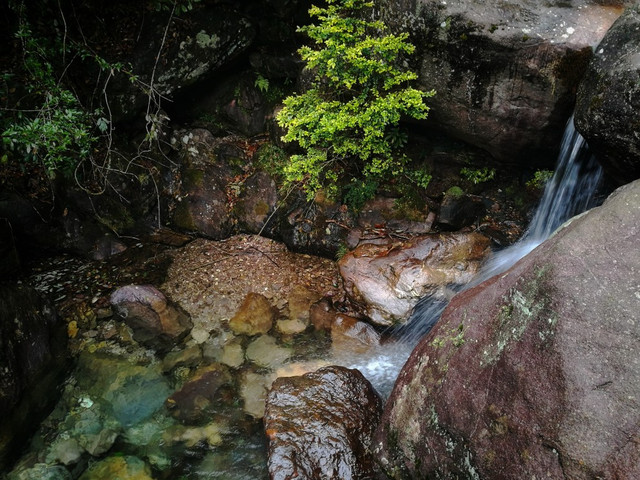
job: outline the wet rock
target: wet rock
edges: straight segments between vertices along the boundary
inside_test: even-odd
[[[100,407],[124,428],[129,428],[148,419],[162,407],[171,390],[159,363],[137,362],[125,358],[107,354],[99,353],[92,354],[84,352],[79,356],[76,374],[78,386],[86,392],[86,396],[83,402],[93,408]]]
[[[43,463],[39,463],[29,468],[23,469],[17,469],[7,475],[7,480],[70,480],[73,478],[67,469],[58,465],[48,465]]]
[[[490,3],[479,0],[467,0],[444,3],[438,0],[384,0],[379,6],[390,29],[409,33],[415,45],[419,88],[426,90],[435,89],[438,94],[427,101],[431,108],[428,123],[454,137],[487,150],[496,158],[508,163],[519,162],[525,165],[540,164],[542,159],[555,158],[564,126],[573,109],[575,91],[592,55],[592,47],[598,44],[609,27],[621,12],[621,7],[585,0],[553,4],[534,2],[524,3],[514,0]],[[631,0],[615,3],[631,5]]]
[[[316,330],[330,330],[332,324],[335,318],[336,313],[329,299],[324,298],[310,307],[309,313],[310,317],[310,322]]]
[[[357,222],[358,226],[365,230],[367,229],[384,227],[395,232],[415,235],[428,233],[431,229],[433,221],[433,216],[429,215],[428,209],[420,210],[403,206],[398,203],[398,199],[378,196],[373,199],[369,200],[358,213]]]
[[[370,448],[372,435],[376,427],[382,408],[382,402],[375,391],[359,371],[338,367],[327,367],[299,377],[278,378],[269,392],[264,422],[266,433],[269,439],[268,464],[271,479],[283,479],[297,477],[311,479],[330,479],[341,480],[375,478],[374,461]]]
[[[116,314],[123,319],[128,326],[132,329],[134,338],[137,342],[160,351],[166,351],[171,349],[187,335],[192,327],[191,319],[183,310],[169,302],[162,292],[150,285],[129,285],[117,289],[111,294],[110,301]]]
[[[267,333],[273,325],[276,313],[269,301],[265,296],[251,291],[245,298],[240,307],[229,323],[230,328],[237,334],[254,335]]]
[[[276,228],[279,235],[284,243],[293,251],[302,252],[334,258],[339,250],[345,244],[349,230],[354,224],[353,215],[346,206],[332,202],[318,195],[312,204],[305,199],[299,198],[292,202],[279,218],[279,223]]]
[[[220,362],[224,364],[233,368],[240,367],[244,363],[245,359],[245,354],[243,346],[240,342],[230,342],[224,345],[220,359]]]
[[[178,195],[177,203],[173,212],[172,221],[177,228],[189,232],[196,232],[211,238],[218,239],[227,237],[232,230],[233,224],[226,191],[233,176],[232,170],[221,151],[226,140],[214,137],[208,130],[202,129],[177,131],[175,135],[175,142],[182,150],[181,182]]]
[[[244,402],[244,412],[256,419],[260,419],[264,417],[266,399],[268,390],[273,382],[273,375],[261,374],[250,371],[246,371],[241,377],[240,394]]]
[[[223,435],[229,431],[228,425],[221,423],[214,422],[203,426],[195,427],[180,425],[175,425],[166,430],[163,435],[163,440],[168,446],[180,445],[181,447],[192,448],[204,442],[211,447],[220,446],[223,442]]]
[[[262,335],[253,341],[247,346],[246,353],[246,357],[252,362],[262,367],[274,369],[283,364],[292,354],[290,349],[278,345],[274,337],[267,335]]]
[[[331,326],[332,351],[334,358],[340,358],[341,355],[347,355],[353,358],[353,356],[364,353],[372,349],[380,346],[380,334],[369,324],[345,315],[337,315]]]
[[[203,358],[202,350],[199,345],[195,345],[176,352],[169,352],[164,358],[162,362],[162,367],[163,371],[170,371],[178,367],[196,367],[202,362]]]
[[[363,244],[343,257],[338,264],[345,284],[345,288],[352,299],[359,303],[368,317],[376,324],[387,325],[404,322],[417,302],[426,295],[444,296],[448,287],[466,283],[472,279],[484,259],[489,253],[489,239],[477,233],[469,234],[433,234],[415,237],[403,243],[395,243],[384,245]]]
[[[263,228],[276,206],[278,199],[276,186],[272,177],[265,172],[260,171],[250,177],[244,182],[243,189],[235,210],[238,220],[239,227],[244,231],[252,233],[259,233]]]
[[[637,4],[628,8],[609,30],[598,46],[578,90],[575,117],[575,124],[606,171],[620,183],[626,183],[640,177],[640,136],[639,132],[640,118],[640,40],[636,32],[640,26],[640,8]]]
[[[202,367],[195,371],[191,378],[178,390],[167,399],[166,404],[170,411],[172,416],[184,423],[193,424],[203,421],[223,400],[227,389],[232,383],[232,378],[226,366],[219,364]]]
[[[318,301],[321,297],[315,292],[313,292],[300,285],[295,285],[287,297],[288,311],[288,318],[279,320],[277,324],[279,331],[285,335],[289,335],[298,334],[304,332],[310,324],[310,311],[311,305]]]
[[[128,456],[110,456],[92,465],[80,476],[80,480],[112,480],[117,479],[140,480],[152,480],[153,478],[150,467],[140,459],[136,457],[127,455]]]
[[[640,235],[640,180],[616,191],[603,205],[575,218],[509,270],[455,296],[432,331],[416,347],[399,376],[385,410],[375,441],[376,455],[387,473],[395,478],[637,478],[640,471],[640,446],[634,439],[640,424],[640,409],[635,399],[640,398],[640,372],[638,307],[640,303],[640,256],[629,252],[637,252]]]
[[[69,444],[66,446],[72,449],[79,449],[83,452],[87,452],[91,456],[98,457],[109,451],[114,444],[118,436],[122,431],[122,425],[113,418],[108,415],[106,411],[97,404],[84,407],[75,412],[71,412],[63,422],[63,428],[77,445]],[[67,456],[72,452],[66,451]]]
[[[26,285],[1,284],[0,290],[0,366],[0,409],[3,413],[0,422],[0,471],[16,458],[16,454],[21,445],[33,432],[42,418],[49,414],[59,396],[59,388],[69,368],[66,349],[67,341],[66,327],[56,314],[54,307],[34,289]]]
[[[477,223],[484,214],[486,209],[484,203],[480,197],[465,194],[459,195],[446,194],[440,206],[440,212],[437,218],[437,222],[441,228],[449,230],[459,230],[463,228]]]

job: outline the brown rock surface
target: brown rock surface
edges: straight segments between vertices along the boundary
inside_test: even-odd
[[[291,478],[349,480],[374,478],[374,459],[369,448],[372,434],[376,426],[382,406],[379,396],[359,371],[336,366],[323,368],[299,377],[281,377],[275,381],[268,396],[265,417],[265,430],[269,440],[269,467],[270,477],[275,480],[282,480]]]

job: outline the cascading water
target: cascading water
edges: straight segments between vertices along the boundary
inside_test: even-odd
[[[528,229],[517,243],[494,254],[470,284],[463,288],[478,284],[487,279],[508,269],[550,236],[561,225],[570,218],[594,206],[596,191],[602,177],[601,169],[589,151],[583,138],[575,129],[572,116],[566,126],[554,175],[547,183],[541,200]],[[389,393],[400,369],[417,343],[433,326],[438,320],[447,303],[424,297],[416,306],[406,326],[400,329],[394,336],[396,340],[383,351],[379,352],[374,358],[363,359],[348,366],[362,371],[384,397]]]

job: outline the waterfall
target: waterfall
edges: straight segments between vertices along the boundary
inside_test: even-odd
[[[570,218],[591,208],[595,203],[595,195],[602,177],[602,169],[590,153],[583,137],[576,131],[572,116],[567,123],[564,133],[558,158],[553,176],[546,184],[542,197],[531,222],[523,237],[515,244],[494,254],[490,260],[486,263],[470,285],[476,285],[493,276],[506,270],[552,235],[555,230]]]
[[[575,129],[572,116],[567,123],[554,173],[552,177],[547,183],[539,205],[527,230],[521,239],[513,245],[495,253],[486,263],[471,283],[461,288],[468,288],[506,270],[552,235],[555,230],[570,218],[594,206],[596,191],[602,177],[602,172],[594,157],[590,154],[583,138]],[[385,398],[390,391],[400,369],[417,343],[436,323],[447,304],[441,300],[437,301],[427,297],[422,299],[416,306],[407,324],[394,332],[395,340],[384,351],[379,351],[375,358],[362,359],[348,366],[359,368]]]

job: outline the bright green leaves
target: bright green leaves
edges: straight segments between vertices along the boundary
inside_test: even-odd
[[[416,74],[400,67],[402,56],[413,53],[414,47],[408,43],[406,34],[397,35],[385,34],[386,27],[381,21],[366,20],[361,14],[363,9],[373,7],[373,2],[362,0],[328,0],[327,8],[311,7],[310,14],[319,19],[320,23],[300,28],[315,42],[313,46],[302,47],[299,52],[308,70],[314,74],[312,87],[302,94],[288,97],[277,117],[279,124],[286,129],[284,141],[297,143],[306,153],[294,156],[284,170],[285,183],[301,183],[311,199],[320,188],[334,196],[341,192],[340,182],[353,191],[353,184],[369,186],[358,190],[371,193],[371,185],[400,176],[413,181],[407,166],[408,159],[399,152],[406,142],[406,136],[399,132],[398,125],[402,117],[425,119],[429,111],[423,100],[433,95],[433,91],[423,92],[408,86],[408,82],[416,78]],[[361,176],[363,180],[349,181],[347,176]]]

